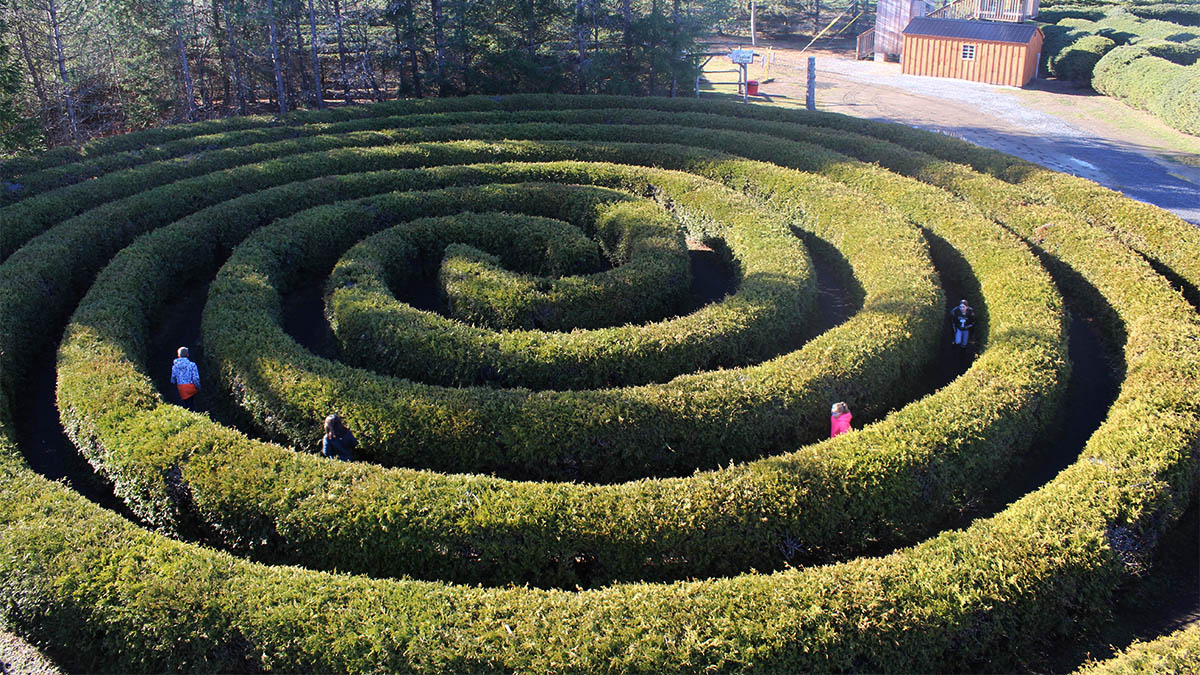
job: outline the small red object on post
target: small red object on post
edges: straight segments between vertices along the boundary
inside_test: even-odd
[[[759,82],[755,80],[749,80],[746,84],[747,90],[747,94],[751,96],[757,96],[758,94]]]

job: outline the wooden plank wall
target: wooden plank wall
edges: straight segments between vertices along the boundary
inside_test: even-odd
[[[1035,33],[1031,45],[921,36],[905,36],[902,63],[902,73],[951,78],[1021,87],[1035,76],[1036,59],[1041,47],[1041,35]],[[962,48],[966,43],[975,45],[975,58],[971,60],[961,58]]]
[[[904,44],[904,37],[902,33],[912,18],[924,15],[924,2],[920,0],[878,0],[876,14],[875,53],[894,55],[901,55]]]

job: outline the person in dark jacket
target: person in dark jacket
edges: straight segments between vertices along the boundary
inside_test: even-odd
[[[970,307],[966,299],[963,299],[951,312],[951,316],[954,332],[954,343],[964,349],[968,346],[969,333],[975,324],[974,310]]]
[[[326,457],[343,461],[353,461],[352,449],[357,446],[357,441],[351,432],[345,425],[342,419],[337,414],[332,414],[326,417],[324,424],[325,433],[322,440],[322,454]]]

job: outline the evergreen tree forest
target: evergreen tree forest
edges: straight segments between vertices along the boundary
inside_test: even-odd
[[[247,114],[281,114],[292,110],[390,99],[529,92],[670,95],[690,90],[697,66],[693,57],[697,37],[746,12],[746,2],[737,0],[0,0],[0,152],[82,143],[92,138],[164,124]]]

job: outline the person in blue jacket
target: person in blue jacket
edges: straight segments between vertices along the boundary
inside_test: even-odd
[[[353,461],[352,451],[357,445],[357,441],[350,430],[346,427],[342,419],[336,414],[332,414],[326,417],[324,424],[325,433],[322,440],[322,456],[343,461]]]

